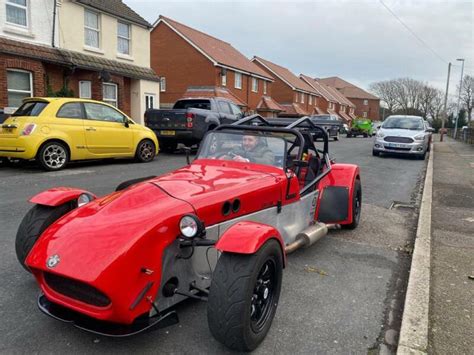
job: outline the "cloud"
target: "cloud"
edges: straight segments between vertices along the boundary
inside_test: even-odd
[[[211,1],[180,1],[124,0],[127,4],[151,23],[161,14],[228,42],[248,57],[258,55],[287,67],[296,74],[303,73],[314,76],[321,77],[336,75],[367,88],[371,82],[400,77],[409,77],[431,83],[444,90],[447,70],[447,65],[424,46],[377,1]],[[466,72],[474,72],[473,23],[473,3],[469,1],[398,1],[384,0],[385,4],[424,41],[445,60],[455,62],[455,58],[466,58]],[[452,75],[454,81],[460,74],[460,67],[453,67]]]

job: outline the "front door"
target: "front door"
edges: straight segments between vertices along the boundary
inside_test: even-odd
[[[125,123],[128,118],[117,110],[109,106],[98,103],[84,103],[85,111],[87,119],[84,123],[86,142],[88,152],[94,156],[106,157],[123,156],[129,156],[134,154],[133,139],[133,126],[126,127]]]

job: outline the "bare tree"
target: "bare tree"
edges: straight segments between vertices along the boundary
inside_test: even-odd
[[[442,91],[438,89],[435,89],[435,94],[433,98],[432,99],[429,109],[429,114],[434,120],[437,119],[443,119],[442,115],[444,110],[444,96]]]
[[[462,106],[466,109],[468,124],[471,120],[472,112],[474,104],[473,98],[474,94],[474,77],[473,77],[469,75],[465,75],[463,81],[461,91],[461,100]],[[458,88],[459,90],[459,86],[458,84]]]
[[[394,80],[386,80],[388,81],[375,82],[370,85],[369,90],[377,96],[385,103],[386,107],[389,112],[393,112],[397,107],[398,103],[395,89]]]
[[[421,85],[420,91],[418,96],[419,104],[419,108],[422,113],[423,111],[423,116],[426,117],[431,113],[431,110],[434,102],[433,102],[437,94],[438,90],[426,84],[425,83],[422,87]]]

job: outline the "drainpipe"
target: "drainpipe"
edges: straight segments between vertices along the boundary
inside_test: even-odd
[[[54,49],[55,45],[55,32],[56,14],[57,0],[54,0],[53,16],[52,39],[52,46]]]

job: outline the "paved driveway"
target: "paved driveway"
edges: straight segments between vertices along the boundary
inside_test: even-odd
[[[288,257],[288,266],[284,273],[281,300],[273,325],[264,343],[256,350],[255,354],[292,353],[305,354],[309,353],[334,354],[348,353],[363,354],[385,342],[389,350],[396,340],[409,263],[410,242],[414,239],[416,210],[411,208],[389,209],[394,200],[416,204],[418,184],[423,175],[425,163],[417,160],[389,157],[371,157],[371,138],[344,138],[337,142],[330,142],[330,148],[337,161],[360,164],[363,192],[363,213],[360,227],[354,231],[335,231],[309,249],[298,251]],[[177,307],[181,321],[179,325],[126,339],[108,339],[81,332],[75,328],[48,318],[37,310],[36,301],[38,290],[33,278],[22,269],[15,258],[14,241],[17,227],[30,206],[26,201],[31,195],[51,187],[61,185],[82,187],[100,195],[112,192],[121,181],[138,177],[161,174],[186,164],[183,154],[162,154],[151,164],[135,164],[131,162],[98,162],[75,164],[63,171],[44,173],[31,164],[20,168],[0,167],[0,309],[0,352],[36,352],[157,353],[198,353],[215,354],[228,352],[211,335],[207,327],[206,304],[199,301],[189,300]]]

